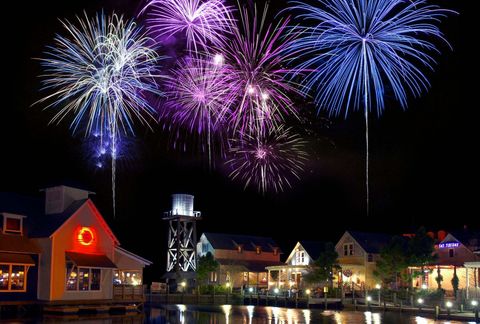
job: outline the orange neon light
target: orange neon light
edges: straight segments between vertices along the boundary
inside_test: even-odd
[[[91,245],[94,241],[95,237],[93,230],[89,227],[81,227],[78,231],[77,238],[80,244],[87,246]]]

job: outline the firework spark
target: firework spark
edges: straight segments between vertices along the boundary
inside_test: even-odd
[[[367,215],[369,211],[369,192],[368,169],[369,158],[368,139],[368,113],[374,109],[379,116],[385,108],[384,98],[387,89],[392,89],[395,98],[404,109],[407,105],[407,93],[418,96],[429,87],[429,82],[422,69],[433,69],[434,61],[430,53],[438,51],[431,39],[445,40],[436,24],[450,11],[429,4],[424,0],[317,0],[319,7],[298,1],[293,1],[290,10],[298,11],[300,18],[307,22],[310,27],[294,27],[299,37],[291,42],[287,52],[298,60],[298,65],[294,75],[299,71],[309,71],[304,79],[304,86],[315,90],[315,99],[321,109],[325,109],[332,115],[339,115],[343,110],[346,117],[351,107],[355,109],[363,109],[366,123],[366,179]]]
[[[232,21],[231,14],[232,8],[225,5],[222,0],[152,0],[143,8],[142,12],[147,12],[147,19],[148,29],[157,37],[170,37],[178,34],[185,35],[188,49],[193,49],[197,52],[200,49],[207,50],[211,44],[219,44],[230,32]]]
[[[160,94],[155,81],[159,56],[147,45],[152,41],[143,34],[133,21],[125,22],[123,18],[116,15],[108,16],[102,13],[93,19],[77,17],[78,27],[66,20],[62,22],[68,36],[56,35],[54,46],[49,47],[45,58],[39,59],[44,70],[43,79],[43,90],[53,92],[36,103],[53,101],[45,107],[58,109],[50,123],[59,123],[68,116],[72,116],[71,127],[73,134],[79,127],[86,129],[86,137],[93,133],[108,134],[106,140],[110,142],[110,151],[112,163],[112,188],[114,212],[115,214],[115,167],[117,138],[123,133],[134,134],[133,125],[134,119],[147,126],[153,119],[154,111],[145,98],[146,93]]]
[[[265,26],[267,7],[266,5],[262,13],[258,13],[256,7],[252,19],[245,7],[240,10],[241,19],[233,29],[233,37],[226,39],[217,50],[224,55],[226,63],[232,67],[232,74],[236,79],[235,92],[238,98],[236,103],[229,108],[228,114],[230,119],[229,123],[235,131],[242,133],[262,132],[267,128],[278,126],[286,115],[297,116],[295,107],[290,95],[295,94],[301,94],[295,84],[289,81],[284,77],[291,71],[283,65],[287,58],[285,54],[288,45],[295,37],[294,33],[287,32],[288,19],[279,21],[276,25]]]
[[[263,136],[245,134],[238,139],[232,140],[231,151],[231,157],[226,163],[232,170],[229,176],[233,180],[238,180],[244,183],[244,187],[254,186],[262,193],[273,190],[277,192],[283,191],[292,185],[292,180],[299,179],[307,158],[307,153],[304,151],[306,142],[297,134],[292,132],[290,128],[280,127],[271,130]]]
[[[235,99],[234,92],[232,88],[233,80],[229,67],[224,64],[223,55],[217,54],[210,58],[190,57],[182,59],[178,62],[177,66],[172,72],[167,83],[169,90],[166,95],[170,98],[171,114],[171,119],[174,124],[185,127],[189,132],[205,138],[205,141],[200,141],[206,144],[210,164],[212,160],[212,136],[217,135],[221,136],[225,129],[225,121],[223,117],[223,112],[226,106],[231,105]]]

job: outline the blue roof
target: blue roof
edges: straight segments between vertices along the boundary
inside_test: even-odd
[[[14,193],[4,192],[0,192],[0,212],[4,212],[28,216],[25,220],[25,227],[29,237],[49,237],[87,201],[86,199],[73,202],[64,212],[56,214],[45,215],[44,208],[44,200],[36,197],[27,196]]]
[[[391,240],[392,236],[387,234],[381,233],[374,233],[354,231],[347,231],[367,253],[373,253],[377,254],[380,253],[381,249],[387,245],[388,245]]]
[[[236,250],[238,245],[242,245],[242,248],[247,251],[255,251],[256,246],[260,246],[263,252],[273,252],[273,248],[278,248],[278,244],[270,237],[264,237],[244,235],[229,234],[219,233],[210,233],[206,232],[204,234],[214,249]],[[278,251],[280,254],[280,249]]]
[[[313,260],[317,260],[321,254],[325,249],[325,242],[315,241],[299,241],[302,246]]]

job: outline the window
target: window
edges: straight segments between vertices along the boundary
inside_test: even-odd
[[[217,272],[210,272],[210,282],[217,282]]]
[[[256,248],[256,252],[257,256],[259,254],[261,254],[261,248],[262,247],[258,246]]]
[[[100,290],[101,269],[93,268],[78,268],[71,262],[67,262],[66,265],[66,290],[71,291],[96,291]]]
[[[369,253],[367,256],[367,261],[369,262],[373,262],[373,254]]]
[[[449,257],[454,257],[454,249],[449,249]]]
[[[248,272],[243,272],[243,280],[244,282],[248,282]]]
[[[241,245],[238,245],[237,247],[237,251],[238,253],[242,253],[243,249]]]
[[[348,244],[344,244],[344,256],[354,255],[354,244],[352,243],[346,243]]]
[[[294,264],[298,265],[302,265],[305,264],[305,251],[301,251],[297,249],[295,255],[296,263]]]
[[[4,215],[3,220],[3,232],[5,233],[18,234],[22,234],[23,216],[10,216]]]
[[[273,248],[273,255],[276,255],[274,256],[278,255],[278,249],[279,251],[278,247],[274,247],[276,248]]]
[[[208,251],[208,243],[202,243],[202,253],[207,253]]]
[[[134,286],[142,284],[142,275],[141,271],[135,270],[115,270],[114,273],[114,285],[132,285]],[[99,270],[97,269],[92,269],[92,276],[96,275],[100,275],[98,274],[93,272],[93,270]]]
[[[26,292],[26,280],[27,266],[23,265],[0,264],[0,292],[5,291],[9,291]]]

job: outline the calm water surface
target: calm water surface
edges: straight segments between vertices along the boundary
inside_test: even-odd
[[[232,306],[228,305],[216,306],[172,305],[146,308],[143,314],[120,315],[116,316],[108,315],[86,316],[48,316],[30,319],[26,318],[16,319],[0,318],[0,323],[53,323],[66,322],[70,323],[113,324],[142,324],[146,323],[171,324],[197,323],[216,324],[294,324],[300,323],[311,324],[317,323],[328,324],[424,324],[445,323],[454,324],[468,322],[444,321],[435,321],[431,319],[392,312],[381,313],[371,312],[333,311],[291,309],[279,307],[239,306]]]

